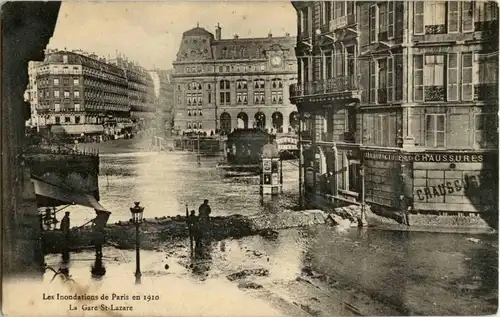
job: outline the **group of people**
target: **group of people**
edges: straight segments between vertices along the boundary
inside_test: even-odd
[[[203,244],[208,238],[210,234],[210,219],[211,209],[209,205],[209,202],[206,198],[203,203],[199,206],[198,211],[198,215],[196,215],[195,210],[191,210],[189,215],[187,219],[187,222],[190,234],[190,238],[194,240],[196,249],[201,248]]]

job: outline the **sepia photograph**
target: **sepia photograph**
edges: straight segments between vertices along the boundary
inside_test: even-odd
[[[1,314],[11,317],[49,316],[266,317],[397,316],[496,316],[498,309],[498,263],[499,7],[496,1],[234,1],[12,1],[1,4],[2,105],[1,110]]]

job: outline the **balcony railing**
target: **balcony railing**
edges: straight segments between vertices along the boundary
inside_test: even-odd
[[[442,34],[446,33],[446,25],[442,24],[438,25],[426,25],[425,28],[425,34]]]
[[[425,101],[445,101],[446,95],[446,90],[444,86],[425,86],[424,95]]]
[[[308,82],[300,84],[294,84],[290,85],[290,97],[296,97],[314,95],[331,94],[359,90],[360,86],[360,75],[356,76],[346,76],[312,82]]]

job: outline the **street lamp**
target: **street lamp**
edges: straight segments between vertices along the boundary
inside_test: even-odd
[[[359,174],[361,179],[361,209],[360,226],[365,228],[368,224],[366,219],[365,200],[365,169],[364,165],[361,165],[359,170]]]
[[[139,226],[142,221],[144,209],[144,207],[139,206],[141,202],[134,202],[135,206],[130,208],[130,209],[132,216],[132,220],[135,225],[136,229],[136,270],[135,274],[136,280],[136,284],[141,284],[140,260],[139,239]]]

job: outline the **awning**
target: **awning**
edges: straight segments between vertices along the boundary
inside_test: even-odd
[[[110,212],[98,203],[99,202],[91,195],[81,192],[74,191],[67,188],[61,187],[55,184],[50,184],[39,179],[31,178],[34,185],[37,198],[39,197],[43,199],[49,199],[53,205],[61,205],[74,204],[92,208],[99,211],[103,211]]]
[[[73,125],[54,125],[50,128],[52,133],[61,134],[78,134],[100,133],[104,131],[104,129],[102,125],[96,125],[84,124],[80,125],[77,124]]]

